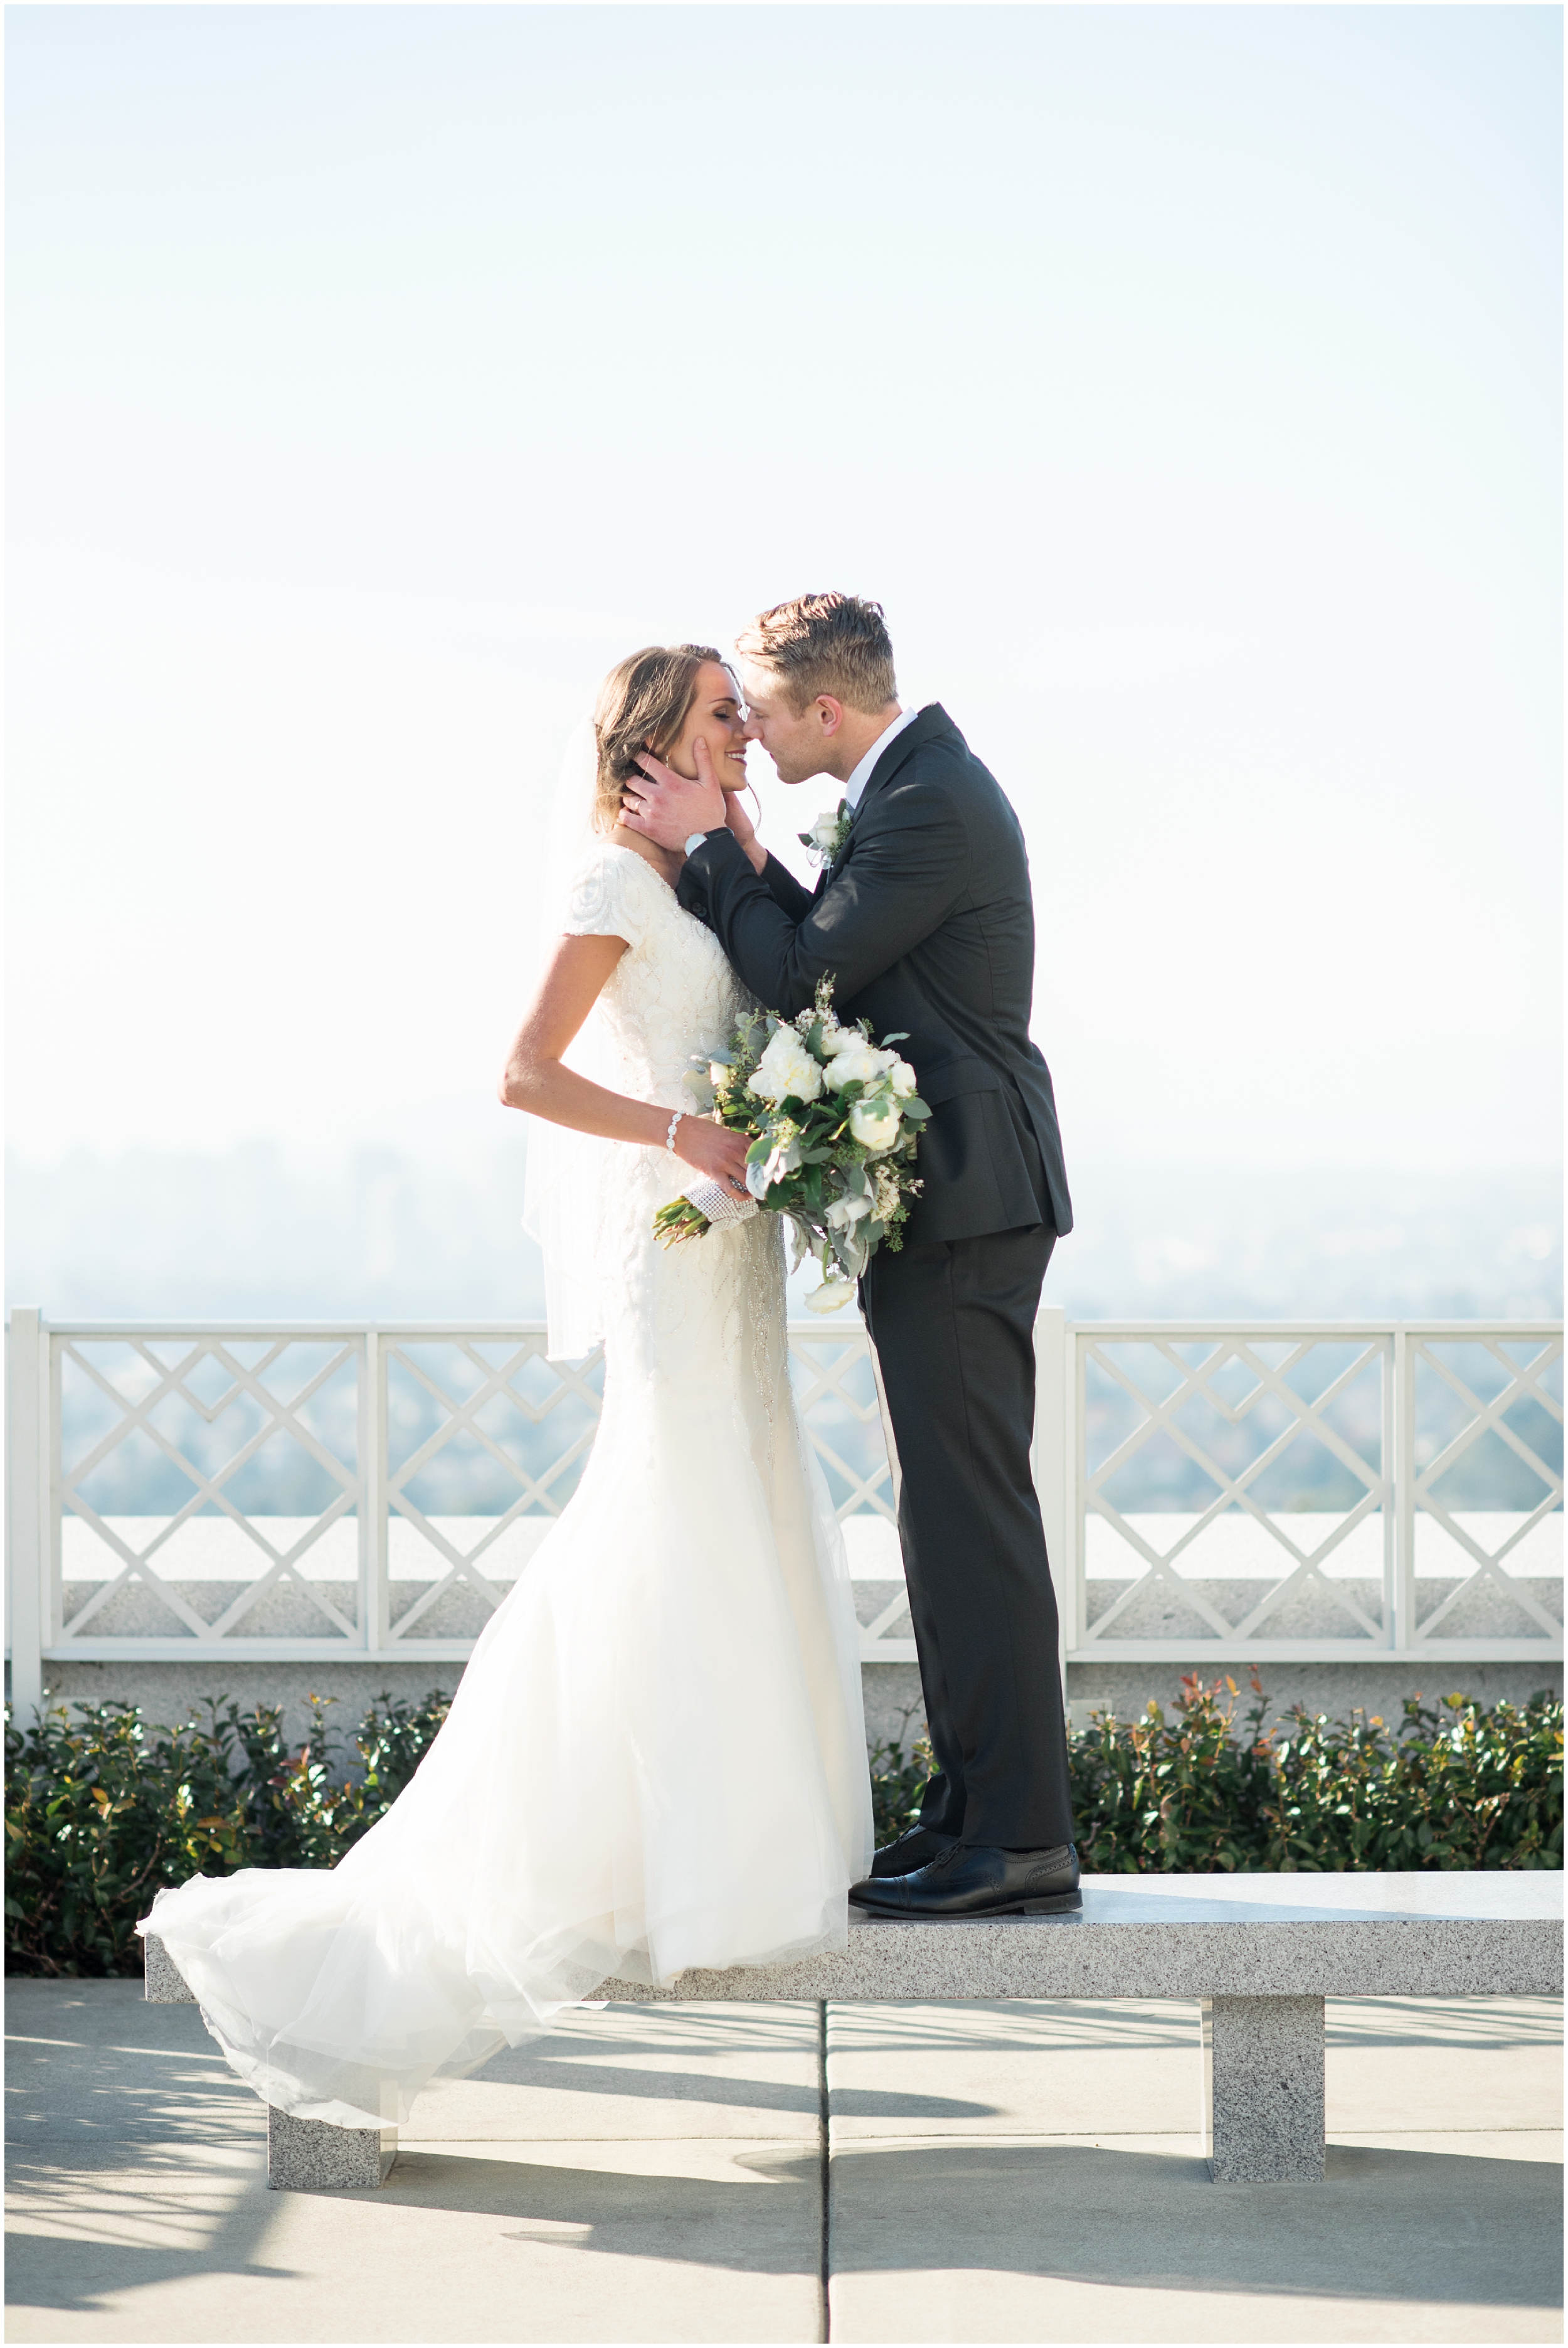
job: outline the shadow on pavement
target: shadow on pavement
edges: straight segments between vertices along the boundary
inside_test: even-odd
[[[835,2274],[889,2269],[1010,2271],[1102,2284],[1186,2291],[1557,2307],[1562,2302],[1561,2173],[1556,2164],[1412,2150],[1330,2147],[1326,2182],[1314,2186],[1216,2186],[1196,2156],[1107,2147],[975,2146],[910,2148],[854,2147],[834,2157],[829,2230]]]
[[[148,2145],[127,2147],[111,2164],[95,2147],[90,2166],[71,2158],[13,2153],[7,2167],[12,2220],[7,2238],[6,2295],[8,2305],[90,2313],[120,2293],[219,2273],[263,2281],[289,2280],[294,2271],[261,2262],[257,2254],[276,2207],[264,2181],[264,2155],[215,2174],[193,2164],[184,2149]]]
[[[969,2271],[1182,2291],[1544,2308],[1561,2304],[1559,2178],[1553,2164],[1400,2150],[1332,2147],[1327,2181],[1319,2187],[1215,2187],[1193,2156],[1083,2146],[851,2147],[833,2161],[830,2238],[834,2274]],[[803,2240],[815,2243],[818,2164],[815,2148],[736,2151],[755,2184],[575,2163],[563,2144],[564,2159],[406,2151],[379,2193],[312,2196],[342,2210],[343,2255],[353,2255],[355,2204],[507,2219],[499,2239],[522,2244],[546,2239],[563,2250],[779,2275],[804,2272]],[[22,2230],[12,2238],[12,2303],[86,2312],[121,2294],[200,2274],[284,2280],[297,2271],[260,2260],[261,2238],[283,2202],[249,2174],[226,2209],[220,2186],[199,2197],[189,2161],[158,2162],[135,2147],[118,2169],[26,2158],[13,2176]],[[137,2232],[169,2225],[168,2243],[116,2239],[134,2213]],[[56,2196],[60,2232],[46,2228]]]
[[[812,2116],[819,2111],[820,2091],[815,2080],[795,2084],[702,2072],[630,2069],[622,2065],[556,2059],[528,2062],[515,2053],[497,2057],[456,2085],[466,2088],[477,2085],[548,2088],[613,2097],[620,2096]],[[954,2119],[993,2116],[997,2107],[989,2102],[868,2089],[856,2091],[856,2108],[886,2118],[948,2116]],[[440,2116],[442,2096],[449,2091],[437,2083],[416,2104],[406,2135],[418,2138],[423,2122]]]

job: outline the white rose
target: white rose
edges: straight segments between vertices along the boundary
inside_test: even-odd
[[[888,1100],[859,1100],[851,1107],[850,1128],[854,1138],[870,1151],[878,1152],[890,1149],[897,1139],[901,1117],[896,1102]]]
[[[775,1147],[766,1160],[748,1166],[745,1176],[746,1188],[753,1197],[760,1202],[764,1200],[768,1189],[788,1171],[786,1148],[781,1145]]]
[[[856,1221],[872,1213],[872,1200],[866,1196],[857,1193],[847,1193],[833,1201],[828,1207],[825,1219],[829,1227],[845,1232],[849,1231]]]
[[[722,1090],[733,1074],[730,1063],[715,1060],[709,1063],[709,1080],[716,1090]]]
[[[793,1028],[781,1025],[771,1038],[747,1086],[754,1097],[774,1103],[790,1097],[804,1102],[816,1098],[822,1090],[822,1068]]]
[[[823,1024],[822,1050],[830,1057],[850,1049],[862,1046],[866,1041],[857,1027],[841,1025],[835,1019]]]
[[[851,1301],[856,1292],[855,1283],[846,1280],[824,1281],[824,1284],[805,1296],[807,1307],[819,1313],[835,1312]]]
[[[825,855],[832,851],[838,828],[839,811],[835,808],[822,812],[810,827],[808,836],[812,843]]]
[[[916,1073],[911,1065],[900,1057],[893,1056],[890,1088],[896,1097],[902,1099],[914,1096],[917,1091]]]
[[[875,1084],[888,1074],[895,1056],[872,1046],[863,1039],[857,1039],[856,1044],[835,1053],[825,1074],[826,1083],[835,1090],[841,1090],[850,1083]]]

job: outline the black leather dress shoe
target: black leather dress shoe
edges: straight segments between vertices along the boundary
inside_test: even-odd
[[[907,1830],[893,1843],[876,1851],[871,1872],[872,1879],[879,1879],[907,1875],[924,1867],[946,1849],[955,1847],[957,1838],[924,1827],[917,1826]]]
[[[1081,1908],[1077,1856],[1072,1845],[1031,1851],[954,1843],[917,1871],[894,1878],[868,1879],[851,1887],[849,1900],[870,1912],[911,1920],[1060,1913]]]

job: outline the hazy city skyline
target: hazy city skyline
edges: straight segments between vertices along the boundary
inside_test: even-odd
[[[521,8],[182,9],[87,6],[11,13],[12,1140],[29,1165],[229,1162],[253,1143],[329,1169],[372,1145],[433,1167],[511,1148],[492,1083],[535,953],[537,855],[562,742],[610,660],[654,637],[726,637],[759,604],[826,582],[884,598],[909,698],[941,697],[1016,801],[1029,833],[1040,922],[1038,1035],[1057,1076],[1070,1164],[1539,1172],[1558,1161],[1559,17],[1548,9]],[[830,790],[784,791],[754,752],[768,839],[785,849]]]

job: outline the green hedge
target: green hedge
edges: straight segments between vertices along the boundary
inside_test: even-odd
[[[1071,1776],[1081,1863],[1086,1872],[1334,1871],[1446,1869],[1562,1869],[1563,1704],[1544,1692],[1521,1708],[1503,1703],[1489,1709],[1457,1693],[1433,1709],[1407,1698],[1399,1728],[1358,1712],[1338,1723],[1296,1707],[1285,1730],[1263,1731],[1270,1708],[1255,1672],[1252,1675],[1253,1708],[1240,1720],[1235,1681],[1184,1680],[1171,1717],[1155,1703],[1132,1724],[1098,1712],[1088,1730],[1070,1735]],[[923,1739],[909,1754],[884,1745],[872,1755],[878,1843],[910,1823],[931,1754]]]
[[[1358,1712],[1340,1722],[1295,1707],[1285,1732],[1263,1733],[1269,1707],[1255,1672],[1253,1705],[1237,1734],[1235,1683],[1184,1682],[1171,1721],[1155,1704],[1130,1726],[1102,1715],[1071,1744],[1073,1788],[1082,1863],[1091,1871],[1341,1870],[1562,1869],[1563,1704],[1542,1692],[1521,1708],[1503,1703],[1489,1709],[1457,1693],[1429,1708],[1418,1695],[1403,1701],[1400,1727]]]
[[[227,1874],[243,1867],[329,1867],[382,1816],[407,1783],[446,1715],[450,1698],[436,1690],[420,1705],[381,1694],[352,1738],[356,1767],[327,1724],[328,1701],[311,1697],[313,1727],[302,1747],[284,1742],[282,1707],[259,1707],[247,1715],[220,1698],[198,1707],[200,1715],[169,1729],[145,1722],[139,1707],[124,1703],[52,1706],[25,1735],[6,1726],[6,1972],[67,1975],[137,1973],[141,1970],[140,1944],[133,1929],[159,1890],[199,1872]]]
[[[1337,1723],[1296,1711],[1285,1733],[1263,1734],[1268,1706],[1255,1673],[1253,1709],[1238,1724],[1235,1684],[1187,1681],[1170,1718],[1157,1704],[1130,1725],[1103,1713],[1070,1741],[1073,1791],[1082,1862],[1089,1872],[1562,1868],[1563,1704],[1548,1695],[1487,1709],[1456,1694],[1434,1711],[1409,1699],[1398,1732],[1376,1716]],[[383,1694],[346,1744],[328,1724],[328,1704],[312,1698],[312,1730],[302,1747],[286,1745],[277,1707],[243,1714],[220,1698],[172,1729],[151,1725],[132,1704],[56,1705],[23,1735],[8,1729],[6,1972],[62,1975],[130,1974],[141,1969],[134,1926],[160,1886],[247,1866],[329,1866],[381,1817],[406,1783],[446,1716],[448,1698],[436,1691],[417,1706]],[[879,1745],[870,1756],[878,1842],[911,1822],[930,1763],[929,1746]]]

